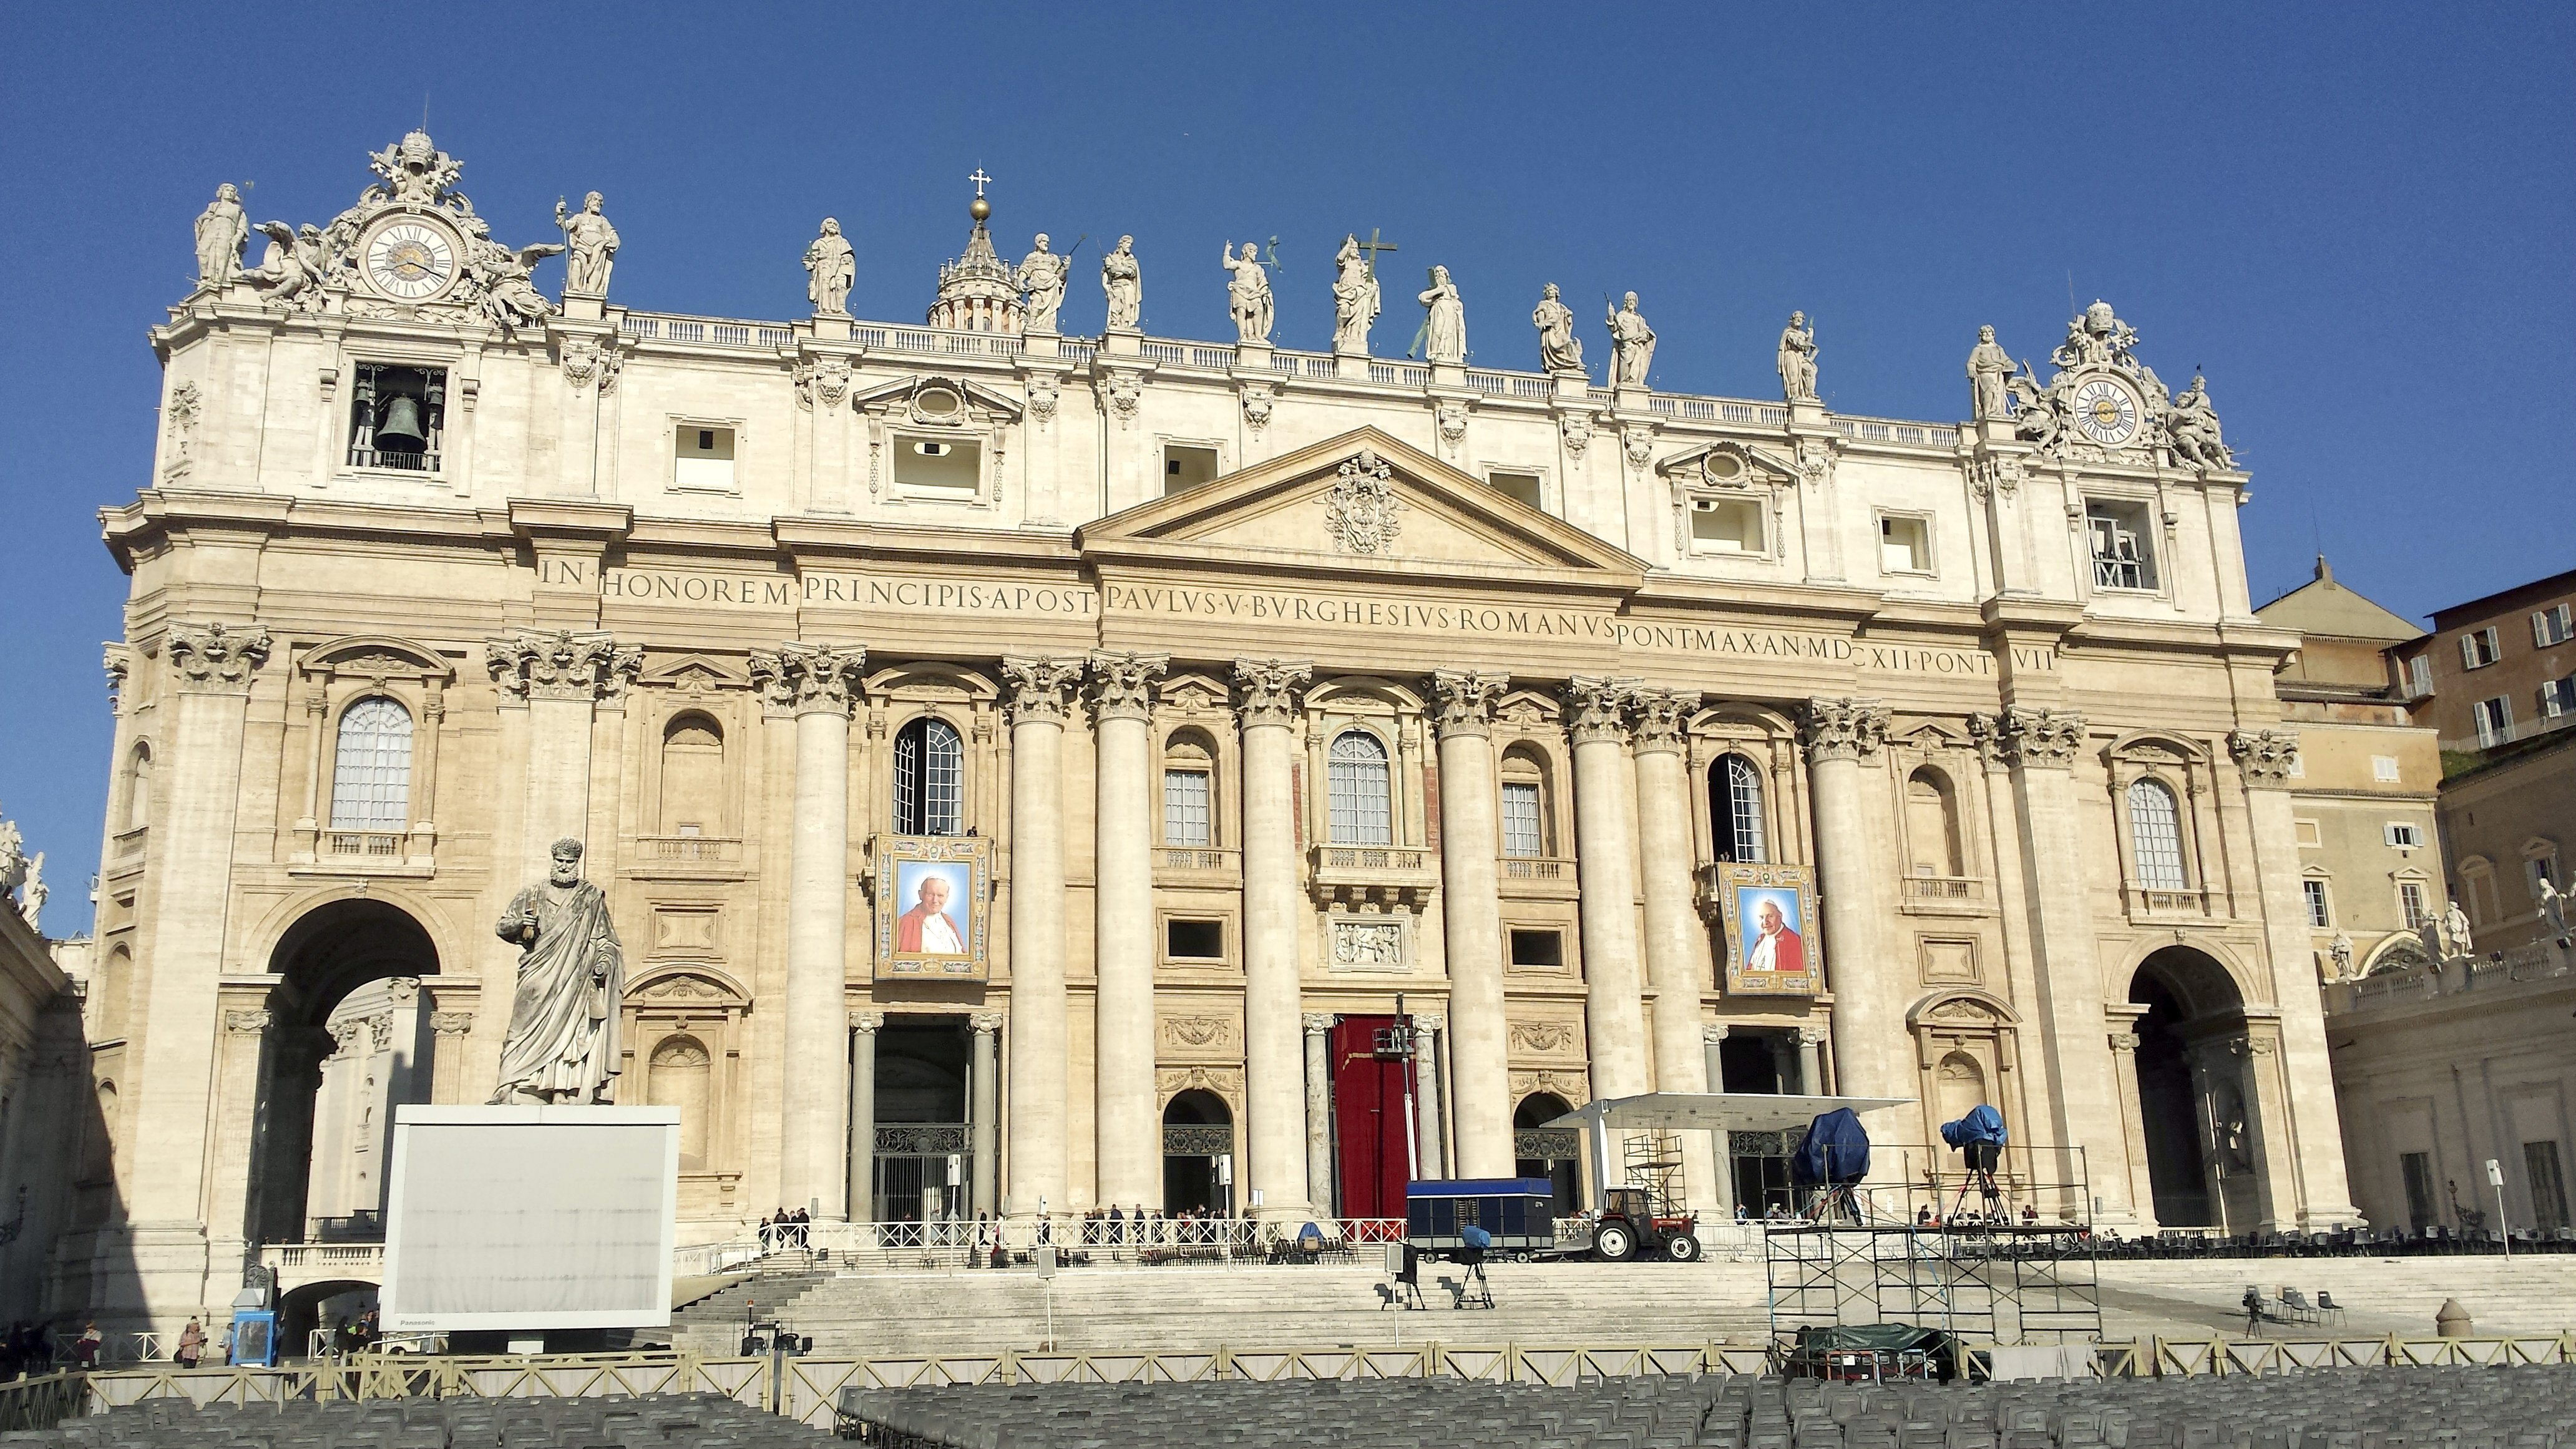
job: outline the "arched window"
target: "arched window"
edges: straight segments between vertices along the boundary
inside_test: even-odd
[[[393,699],[377,696],[355,702],[341,715],[332,789],[331,826],[332,830],[399,831],[407,829],[413,722],[406,709]]]
[[[1502,855],[1516,859],[1549,856],[1552,839],[1547,772],[1543,759],[1525,746],[1516,746],[1505,755],[1502,765],[1501,826]]]
[[[1334,738],[1329,751],[1329,837],[1333,844],[1383,845],[1392,844],[1388,759],[1384,745],[1370,732],[1353,728]]]
[[[153,758],[149,744],[137,743],[131,756],[128,769],[125,830],[143,829],[148,824],[151,801]]]
[[[676,1035],[664,1039],[654,1050],[649,1062],[648,1105],[680,1109],[680,1165],[683,1170],[701,1170],[705,1164],[710,1102],[711,1058],[705,1047],[692,1036]]]
[[[2143,777],[2130,784],[2126,793],[2138,886],[2145,889],[2178,891],[2187,889],[2179,831],[2179,820],[2175,797],[2168,787],[2156,779]]]
[[[674,717],[664,729],[660,782],[660,829],[665,835],[724,835],[722,826],[724,743],[720,724],[705,714],[690,711]]]
[[[906,835],[949,836],[960,834],[962,818],[962,740],[953,726],[935,717],[925,716],[906,725],[896,736],[894,796],[896,833]]]
[[[1163,784],[1163,844],[1172,847],[1211,847],[1216,839],[1213,753],[1204,738],[1193,731],[1174,736],[1165,746]]]
[[[1906,788],[1906,832],[1910,873],[1917,876],[1956,877],[1963,874],[1955,804],[1948,781],[1936,770],[1923,766],[1909,776]]]
[[[1716,859],[1738,863],[1768,862],[1761,776],[1754,762],[1738,754],[1726,754],[1718,759],[1710,770],[1711,815]]]

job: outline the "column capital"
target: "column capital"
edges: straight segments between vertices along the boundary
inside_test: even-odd
[[[605,631],[530,630],[488,639],[485,644],[485,668],[506,699],[523,702],[532,698],[596,702],[617,699],[642,668],[642,648],[620,645]]]
[[[1316,1035],[1328,1033],[1336,1023],[1336,1017],[1329,1013],[1307,1013],[1302,1016],[1303,1030],[1308,1035]]]
[[[201,625],[171,624],[166,631],[165,649],[183,691],[201,693],[247,693],[252,676],[263,666],[271,650],[271,635],[260,626],[234,627],[217,621]]]
[[[1004,1013],[987,1011],[975,1013],[970,1016],[970,1025],[973,1032],[982,1035],[996,1035],[1002,1028],[1006,1019]]]
[[[463,1036],[470,1033],[474,1019],[473,1013],[466,1011],[440,1011],[431,1013],[430,1022],[433,1032],[439,1036]]]
[[[2228,747],[2250,787],[2285,788],[2299,760],[2299,735],[2291,730],[2262,729],[2251,731],[2238,730],[2228,736]]]
[[[1438,1033],[1446,1030],[1446,1019],[1444,1015],[1416,1013],[1412,1016],[1417,1033]]]
[[[1629,677],[1577,676],[1571,678],[1561,694],[1567,717],[1567,729],[1576,744],[1598,741],[1625,742],[1629,731],[1628,709],[1632,700],[1642,687],[1642,680]]]
[[[2128,1031],[2117,1031],[2108,1033],[2108,1046],[2115,1053],[2134,1053],[2140,1045],[2140,1038],[2136,1033]]]
[[[848,1024],[851,1029],[859,1032],[873,1034],[884,1025],[886,1018],[884,1012],[852,1010],[848,1014]]]
[[[1244,727],[1291,725],[1301,710],[1304,689],[1312,676],[1312,664],[1305,661],[1239,658],[1234,662],[1233,673],[1237,707]]]
[[[2270,1036],[2252,1035],[2247,1040],[2245,1045],[2252,1055],[2258,1057],[2271,1057],[2277,1053],[2279,1046],[2278,1040]]]
[[[857,681],[865,666],[866,650],[857,646],[829,646],[790,640],[773,651],[750,650],[748,662],[753,684],[767,714],[794,715],[838,710],[845,718],[851,713],[857,696]]]
[[[1813,698],[1799,711],[1798,732],[1811,760],[1855,760],[1875,757],[1884,743],[1890,716],[1884,704],[1872,698]]]
[[[1730,1035],[1730,1025],[1723,1023],[1704,1023],[1701,1028],[1703,1045],[1715,1045],[1728,1039]]]
[[[2082,746],[2086,729],[2085,716],[2072,710],[2030,708],[2013,706],[1992,714],[1971,714],[1968,718],[1969,731],[1981,754],[1989,761],[2014,768],[2029,767],[2069,769]]]
[[[1632,697],[1631,710],[1635,733],[1635,748],[1638,753],[1682,753],[1685,748],[1685,735],[1692,715],[1699,709],[1703,697],[1700,692],[1663,689],[1641,689]]]
[[[1496,707],[1509,685],[1509,675],[1500,671],[1437,670],[1430,677],[1430,690],[1436,705],[1435,721],[1439,735],[1489,735]]]
[[[265,1009],[233,1010],[225,1013],[224,1024],[228,1032],[243,1034],[258,1034],[266,1031],[271,1023],[270,1013]]]
[[[1796,1029],[1798,1041],[1804,1046],[1817,1046],[1824,1043],[1828,1036],[1828,1029],[1822,1026],[1802,1026]]]
[[[1148,719],[1155,700],[1157,682],[1165,676],[1169,665],[1169,654],[1095,651],[1089,657],[1089,693],[1096,721],[1115,718]]]
[[[1003,658],[1001,668],[1009,694],[1007,706],[1012,723],[1039,722],[1062,724],[1069,712],[1072,696],[1084,673],[1084,660],[1067,657],[1023,656]]]

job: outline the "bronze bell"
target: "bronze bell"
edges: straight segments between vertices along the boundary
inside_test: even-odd
[[[379,451],[414,452],[426,451],[426,437],[420,421],[419,402],[411,396],[398,394],[388,400],[384,408],[382,421],[376,430],[375,443]]]

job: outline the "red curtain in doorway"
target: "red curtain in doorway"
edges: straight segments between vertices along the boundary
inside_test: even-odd
[[[1340,1191],[1339,1215],[1347,1217],[1403,1217],[1409,1161],[1405,1120],[1407,1062],[1399,1059],[1379,1059],[1375,1053],[1376,1033],[1396,1025],[1392,1016],[1354,1016],[1342,1018],[1329,1035],[1334,1102],[1335,1154]],[[1325,1195],[1319,1186],[1316,1195],[1320,1202]]]

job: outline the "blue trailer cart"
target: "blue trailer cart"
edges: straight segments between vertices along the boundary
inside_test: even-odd
[[[1544,1177],[1408,1182],[1406,1243],[1421,1255],[1437,1259],[1457,1255],[1469,1246],[1461,1231],[1471,1224],[1491,1235],[1484,1252],[1515,1258],[1556,1251],[1552,1182]]]

